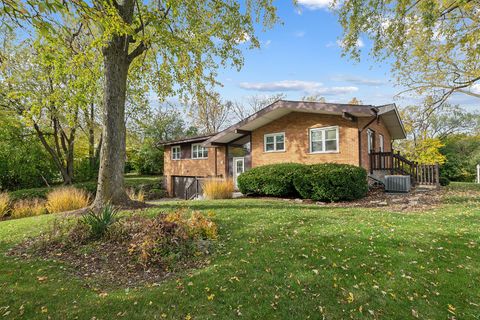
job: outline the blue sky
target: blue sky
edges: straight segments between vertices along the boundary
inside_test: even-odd
[[[243,44],[245,63],[241,71],[230,69],[220,70],[218,79],[225,86],[217,89],[225,99],[240,101],[250,95],[269,95],[277,93],[285,93],[288,99],[296,100],[306,95],[318,94],[324,97],[327,102],[347,102],[355,97],[366,104],[379,105],[395,102],[399,107],[421,102],[423,97],[415,96],[397,95],[406,89],[396,85],[390,71],[392,61],[377,62],[369,57],[371,42],[366,38],[361,38],[359,44],[362,53],[360,63],[341,55],[340,39],[342,34],[342,29],[335,16],[328,8],[329,0],[297,0],[298,5],[294,6],[292,1],[277,1],[278,15],[283,23],[266,32],[257,32],[263,48],[255,50],[248,50],[248,43]],[[472,111],[479,110],[478,99],[462,94],[455,94],[449,99],[452,103],[461,105]]]
[[[277,2],[279,17],[283,23],[266,32],[259,32],[258,36],[262,44],[262,49],[248,50],[248,43],[243,44],[245,64],[241,71],[226,69],[220,71],[219,78],[224,87],[218,89],[225,99],[240,100],[246,96],[258,94],[267,95],[282,92],[290,99],[300,99],[303,95],[319,94],[325,98],[327,102],[348,102],[353,96],[368,104],[384,104],[394,102],[394,97],[401,90],[391,82],[390,67],[387,63],[379,64],[369,59],[368,53],[370,44],[365,38],[359,44],[362,50],[362,62],[357,62],[341,56],[339,41],[342,31],[336,16],[327,9],[327,0],[299,0],[298,6],[294,6],[291,1]],[[402,104],[402,100],[395,100],[395,102]]]

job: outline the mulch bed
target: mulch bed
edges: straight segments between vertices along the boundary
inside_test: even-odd
[[[320,202],[307,199],[281,199],[285,201],[302,204],[315,204],[327,207],[353,207],[376,208],[388,207],[389,210],[403,212],[417,212],[435,208],[441,205],[445,193],[444,189],[415,189],[409,193],[385,193],[383,188],[375,188],[370,190],[365,198],[353,201],[337,202],[336,203]],[[261,199],[278,200],[278,198],[263,197]]]
[[[58,248],[42,252],[40,251],[32,252],[31,247],[35,239],[30,239],[12,248],[7,255],[15,257],[19,259],[30,259],[34,258],[49,261],[65,263],[70,271],[76,276],[86,281],[86,286],[94,288],[102,288],[135,287],[143,285],[155,285],[175,275],[177,271],[203,267],[209,261],[197,259],[177,264],[174,270],[167,270],[163,265],[156,265],[145,268],[132,260],[132,257],[115,243],[93,243],[74,250],[62,250]]]

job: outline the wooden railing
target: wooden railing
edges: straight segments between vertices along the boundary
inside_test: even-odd
[[[412,179],[412,184],[431,185],[439,185],[439,168],[438,164],[418,164],[417,162],[411,161],[402,156],[399,152],[389,151],[391,152],[370,152],[370,174],[377,170],[382,171],[386,171],[392,174],[410,175]]]

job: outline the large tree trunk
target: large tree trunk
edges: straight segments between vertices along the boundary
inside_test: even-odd
[[[100,154],[100,163],[96,197],[93,206],[95,208],[100,208],[107,204],[118,205],[123,205],[129,202],[124,186],[124,169],[126,153],[126,128],[124,120],[127,78],[129,65],[128,56],[128,44],[125,36],[113,36],[107,45],[103,49],[105,80],[104,85],[104,111],[102,129],[102,144]]]

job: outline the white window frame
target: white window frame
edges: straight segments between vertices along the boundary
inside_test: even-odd
[[[171,159],[174,160],[181,160],[181,146],[179,145],[175,145],[177,146],[172,146],[171,149]],[[178,154],[178,158],[174,156],[177,154]],[[178,153],[174,150],[178,149]]]
[[[370,154],[372,150],[373,144],[374,146],[375,133],[371,128],[367,129],[367,148],[368,154]]]
[[[383,134],[379,134],[379,148],[380,152],[384,152],[384,138]]]
[[[286,151],[286,145],[285,132],[278,132],[274,133],[264,134],[264,152],[266,152],[270,153],[271,152],[282,152]],[[274,139],[274,148],[273,150],[269,150],[267,151],[266,146],[267,148],[267,142],[266,142],[268,137],[273,137]],[[283,149],[277,149],[277,136],[279,136],[282,135],[283,137]]]
[[[340,151],[340,138],[339,127],[337,126],[330,126],[328,127],[310,128],[309,131],[309,153],[312,154],[333,153],[339,153]],[[326,144],[325,133],[327,130],[331,130],[333,129],[337,130],[336,131],[336,150],[326,150]],[[322,151],[313,151],[312,144],[312,132],[316,132],[314,131],[322,131]]]
[[[199,143],[195,144],[192,144],[191,147],[191,159],[207,159],[208,157],[208,148],[204,147]],[[194,157],[194,147],[202,148],[202,150],[207,152],[207,157],[203,156],[203,151],[202,153],[202,157],[200,157],[198,156],[199,150],[197,150],[197,157]]]

